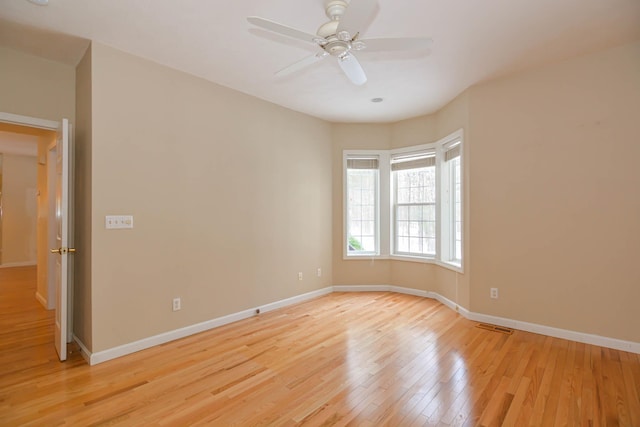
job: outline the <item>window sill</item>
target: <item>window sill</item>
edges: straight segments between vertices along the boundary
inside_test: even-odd
[[[420,257],[404,255],[377,255],[373,254],[367,255],[354,255],[344,256],[342,260],[391,260],[420,263],[429,264],[435,264],[441,267],[460,273],[464,274],[464,270],[461,263],[442,261],[432,257]]]
[[[390,255],[388,259],[403,261],[422,263],[427,263],[431,264],[436,262],[436,259],[433,257],[422,257],[407,255]]]
[[[461,262],[443,261],[439,260],[435,262],[440,266],[459,273],[464,274],[464,270],[462,266]]]
[[[388,257],[379,255],[377,254],[354,254],[350,255],[345,255],[343,256],[343,260],[354,260],[373,259],[388,259]]]

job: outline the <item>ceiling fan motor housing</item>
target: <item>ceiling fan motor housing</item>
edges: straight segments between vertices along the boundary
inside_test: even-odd
[[[347,2],[343,0],[327,0],[325,3],[325,8],[326,14],[331,20],[320,26],[317,32],[318,36],[326,40],[326,43],[321,44],[321,47],[330,55],[339,57],[348,52],[351,48],[349,37],[347,35],[346,39],[338,37],[337,30],[340,18],[343,16],[348,6]]]

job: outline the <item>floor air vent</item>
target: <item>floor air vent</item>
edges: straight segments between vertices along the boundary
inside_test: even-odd
[[[488,324],[480,323],[479,323],[475,326],[479,328],[511,335],[512,334],[514,330],[510,328]]]

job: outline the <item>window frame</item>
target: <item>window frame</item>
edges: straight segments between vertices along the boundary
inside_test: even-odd
[[[464,252],[464,163],[463,165],[464,157],[463,152],[464,148],[462,134],[457,135],[457,133],[442,141],[439,147],[441,154],[439,157],[440,165],[440,169],[439,174],[441,181],[439,189],[441,202],[440,211],[441,219],[439,228],[442,233],[438,243],[440,245],[439,262],[452,269],[462,272],[463,268]],[[459,156],[455,157],[459,159],[460,181],[460,224],[461,238],[460,245],[461,259],[457,259],[455,255],[456,241],[455,226],[456,228],[455,201],[455,180],[453,176],[454,170],[451,163],[446,160],[446,152],[458,146]]]
[[[437,174],[436,161],[437,155],[435,149],[431,148],[407,154],[403,152],[397,153],[392,153],[390,157],[391,171],[390,176],[392,193],[391,194],[391,212],[390,225],[392,233],[391,240],[391,254],[394,256],[416,258],[434,259],[437,254],[437,208],[438,210],[437,201],[438,197],[437,192]],[[397,214],[399,206],[407,206],[410,208],[413,206],[427,206],[429,205],[433,206],[434,214],[433,222],[435,223],[434,233],[435,244],[433,254],[420,254],[416,252],[400,251],[398,247],[398,221]],[[403,164],[403,159],[408,162],[427,158],[433,158],[433,164],[425,167],[434,167],[434,189],[435,200],[432,202],[409,202],[407,203],[398,201],[398,185],[397,172],[404,170],[413,170],[422,169],[419,167],[405,167],[394,170],[394,164]],[[412,236],[407,236],[410,240]]]
[[[383,169],[387,162],[387,156],[386,152],[377,150],[346,150],[343,155],[343,234],[344,238],[342,239],[343,255],[343,259],[353,259],[379,257],[381,253],[381,223],[382,225],[381,210],[382,202],[380,198],[382,193],[381,188],[383,184],[382,173],[381,169]],[[375,209],[375,222],[374,226],[375,240],[375,250],[366,252],[350,253],[348,249],[348,238],[349,234],[348,225],[349,221],[348,216],[349,193],[348,186],[348,159],[366,158],[378,158],[378,173],[376,179],[376,190],[375,198],[376,202]]]

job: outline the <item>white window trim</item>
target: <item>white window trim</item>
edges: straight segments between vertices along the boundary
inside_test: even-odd
[[[381,256],[388,255],[388,250],[385,252],[382,246],[385,223],[384,212],[385,201],[384,196],[387,192],[389,184],[386,180],[381,178],[388,174],[389,164],[388,150],[344,150],[343,155],[343,228],[342,237],[343,259],[363,259],[378,258]],[[348,193],[347,188],[347,161],[349,157],[356,157],[359,156],[378,156],[378,168],[377,198],[378,202],[376,207],[377,247],[375,253],[369,253],[349,254],[347,250],[346,240],[348,219],[347,214]]]
[[[439,153],[437,157],[437,167],[440,172],[437,175],[437,180],[441,179],[442,163],[445,163],[444,154],[449,146],[459,143],[460,149],[460,169],[461,175],[460,184],[461,206],[461,235],[462,233],[461,248],[462,260],[452,260],[444,259],[445,251],[444,246],[446,246],[446,252],[450,251],[450,242],[445,243],[439,234],[437,244],[438,248],[437,253],[438,254],[437,261],[438,265],[449,268],[460,273],[464,273],[464,264],[465,232],[466,224],[464,212],[465,207],[464,186],[465,177],[464,168],[465,157],[464,154],[464,134],[462,128],[437,142]],[[443,207],[439,205],[437,215],[441,215],[437,219],[440,225]],[[438,180],[437,183],[438,189],[442,192],[446,191]],[[436,231],[442,232],[443,226],[439,226]],[[443,198],[442,193],[438,199],[441,203]],[[451,219],[449,219],[448,227],[451,228]],[[454,233],[450,228],[449,232]]]
[[[389,176],[389,181],[392,183],[390,197],[390,209],[391,213],[390,220],[390,238],[391,256],[396,258],[410,261],[419,260],[431,260],[436,258],[438,251],[437,245],[435,255],[420,255],[412,253],[397,252],[397,243],[395,242],[396,234],[395,225],[396,227],[396,220],[395,216],[397,205],[397,196],[395,193],[397,190],[396,184],[392,171]],[[437,173],[437,157],[438,155],[435,144],[424,144],[419,146],[415,146],[394,150],[390,150],[390,156],[391,162],[395,158],[411,157],[416,155],[420,156],[424,155],[434,158]],[[439,206],[437,201],[439,197],[437,195],[435,204],[436,216],[436,224],[438,224],[438,212]],[[436,227],[436,245],[439,238],[438,227]],[[435,186],[438,190],[438,177],[436,172],[436,181]]]
[[[465,157],[462,153],[460,157],[461,181],[461,209],[462,221],[461,230],[463,238],[461,244],[462,258],[461,262],[442,260],[441,217],[442,213],[441,200],[441,194],[436,201],[436,222],[438,226],[436,230],[436,257],[427,257],[393,254],[393,227],[391,223],[393,214],[390,161],[392,157],[404,154],[408,155],[414,153],[429,150],[436,150],[436,189],[441,191],[440,174],[443,159],[444,147],[454,143],[459,140],[462,152],[464,153],[464,132],[462,128],[433,143],[388,150],[343,150],[343,229],[342,236],[343,260],[384,259],[433,264],[464,274],[465,252],[465,231],[466,227],[464,186],[465,180]],[[348,254],[345,242],[347,234],[347,157],[360,155],[374,155],[379,157],[378,201],[377,211],[378,245],[378,254]]]

